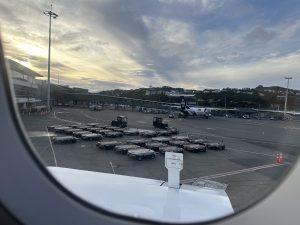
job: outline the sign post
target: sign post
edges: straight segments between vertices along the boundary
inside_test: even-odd
[[[181,153],[166,152],[165,155],[165,166],[168,170],[168,187],[170,188],[174,188],[179,189],[180,187],[180,172],[183,168],[183,154]]]

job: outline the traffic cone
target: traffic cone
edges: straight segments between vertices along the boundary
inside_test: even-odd
[[[280,155],[278,153],[276,156],[276,163],[280,163]]]
[[[280,164],[284,163],[284,157],[282,153],[280,153],[279,156],[279,162]]]

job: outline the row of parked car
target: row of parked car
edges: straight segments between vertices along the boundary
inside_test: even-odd
[[[193,152],[206,152],[207,149],[221,150],[225,150],[225,144],[222,142],[211,142],[206,139],[191,139],[186,136],[180,136],[178,130],[175,128],[169,128],[165,130],[156,131],[152,130],[146,130],[127,128],[122,128],[105,125],[101,125],[94,123],[87,124],[78,124],[66,126],[60,125],[56,125],[48,126],[48,130],[61,134],[68,135],[66,136],[57,136],[52,138],[53,143],[65,144],[66,143],[75,143],[80,137],[82,140],[93,141],[98,141],[96,145],[98,148],[108,150],[113,150],[141,160],[145,158],[155,158],[155,156],[158,152],[162,154],[166,152],[176,152],[183,153],[184,151]],[[142,138],[132,139],[127,139],[125,143],[120,141],[102,140],[105,138],[119,138],[123,136],[139,136]]]
[[[119,153],[133,157],[139,160],[143,160],[145,158],[149,158],[154,159],[157,153],[165,154],[165,152],[171,152],[184,153],[185,151],[197,153],[200,152],[206,152],[207,149],[221,150],[225,150],[225,144],[221,142],[211,142],[207,140],[203,139],[191,139],[186,136],[180,136],[176,135],[171,137],[157,137],[140,139],[135,139],[127,140],[125,144],[117,141],[101,141],[96,144],[98,148],[106,150],[114,150]]]

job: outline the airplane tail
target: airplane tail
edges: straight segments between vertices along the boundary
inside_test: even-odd
[[[187,104],[184,97],[182,95],[181,100],[181,108],[182,110],[186,109]]]

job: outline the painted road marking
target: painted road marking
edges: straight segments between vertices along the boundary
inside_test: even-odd
[[[244,173],[251,172],[264,169],[281,166],[287,165],[287,163],[282,163],[284,164],[268,164],[260,166],[249,168],[238,170],[221,173],[195,178],[188,179],[184,180],[181,180],[181,183],[192,183],[198,181],[196,180],[207,179],[213,179],[228,176]]]
[[[57,117],[55,111],[53,115],[55,119],[60,120],[66,122],[78,124],[80,124],[82,123],[70,120],[67,120]]]
[[[46,126],[46,130],[48,133],[48,137],[50,145],[51,150],[53,155],[54,161],[56,168],[58,166],[56,157],[55,152],[53,148],[52,142],[50,136],[49,132],[47,127]]]
[[[110,165],[114,174],[116,174],[114,168],[114,167],[111,161],[110,160]]]

